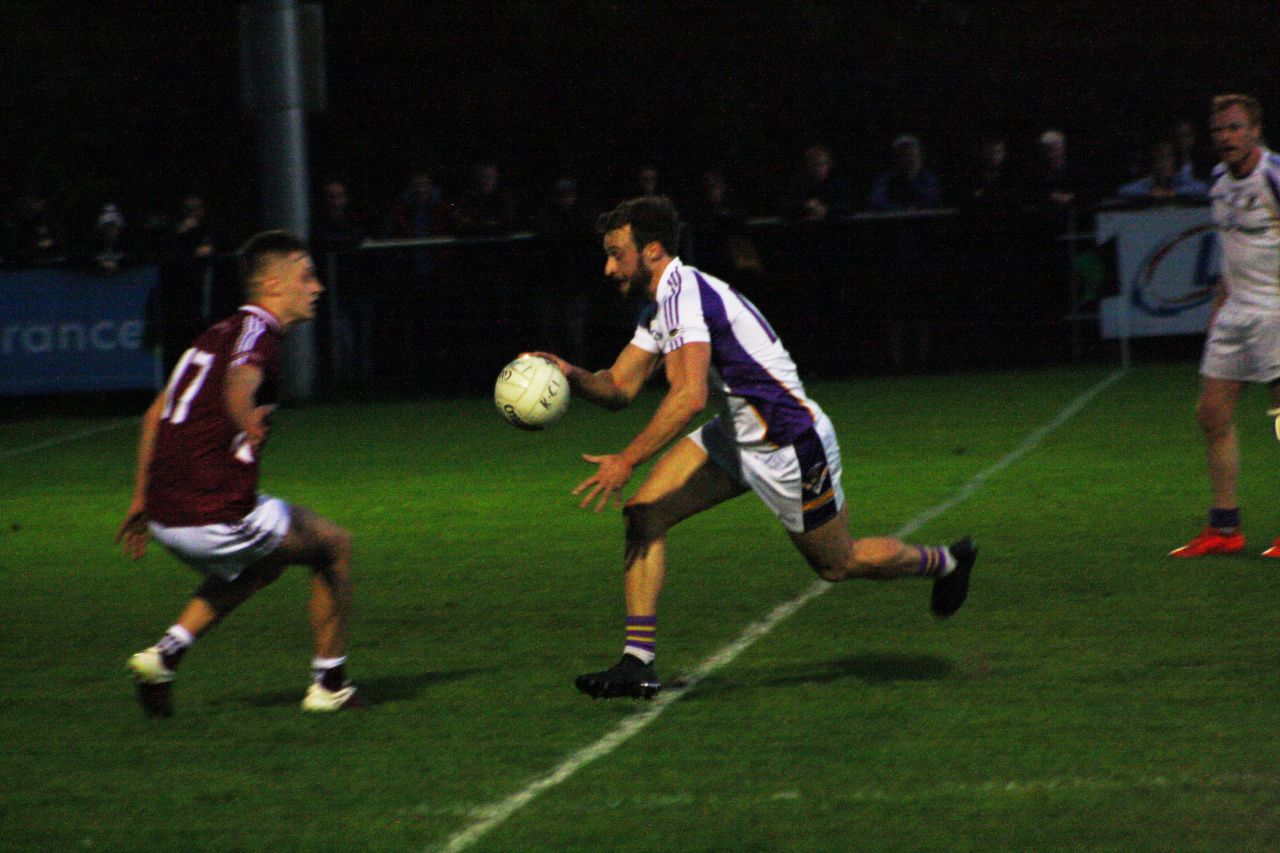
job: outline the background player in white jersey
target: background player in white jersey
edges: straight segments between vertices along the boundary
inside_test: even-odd
[[[312,567],[310,619],[315,641],[313,680],[302,703],[306,711],[334,711],[362,704],[345,675],[347,627],[350,612],[352,536],[341,527],[311,511],[258,493],[258,455],[265,441],[279,386],[281,334],[290,326],[314,318],[316,301],[322,289],[304,242],[286,232],[270,231],[251,238],[241,250],[243,282],[249,304],[197,337],[175,366],[169,383],[143,417],[134,496],[117,536],[129,556],[140,559],[151,536],[206,577],[174,623],[155,645],[132,656],[128,662],[144,712],[151,716],[172,715],[172,685],[177,664],[194,640],[295,563]]]
[[[1202,380],[1196,415],[1205,437],[1212,498],[1208,526],[1190,542],[1172,551],[1171,556],[1183,558],[1239,552],[1245,545],[1236,493],[1241,458],[1233,413],[1246,383],[1265,383],[1270,389],[1273,418],[1280,414],[1280,159],[1262,145],[1262,110],[1256,99],[1245,95],[1221,95],[1212,101],[1211,137],[1222,162],[1214,169],[1210,194],[1213,216],[1222,251],[1222,268],[1200,369]],[[1280,538],[1263,553],[1266,557],[1280,557]]]
[[[620,452],[583,457],[598,469],[573,491],[598,511],[621,500],[621,493],[637,467],[676,441],[654,466],[635,495],[623,507],[626,526],[625,570],[626,638],[622,659],[610,669],[578,676],[576,686],[591,697],[651,697],[661,688],[654,666],[657,603],[664,576],[667,530],[682,520],[753,489],[781,520],[799,551],[822,578],[831,582],[857,578],[887,579],[917,576],[934,578],[931,606],[936,616],[951,616],[965,600],[977,549],[968,538],[949,546],[913,546],[888,537],[852,538],[842,489],[839,448],[831,421],[805,393],[792,360],[769,324],[753,305],[724,282],[683,263],[675,254],[679,229],[678,215],[667,198],[644,197],[629,200],[601,218],[607,277],[617,282],[623,295],[638,291],[650,299],[633,337],[610,368],[592,373],[549,353],[581,396],[610,410],[628,406],[661,363],[670,387],[647,426]],[[677,442],[691,420],[705,409],[713,386],[723,399],[721,413]]]

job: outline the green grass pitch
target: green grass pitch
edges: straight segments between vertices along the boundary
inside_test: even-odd
[[[509,428],[486,399],[320,404],[281,411],[264,462],[263,489],[335,518],[356,533],[358,583],[351,670],[374,709],[318,719],[299,712],[310,657],[304,572],[295,569],[196,645],[181,668],[174,719],[146,721],[135,706],[122,662],[168,626],[196,577],[159,548],[132,564],[111,543],[130,493],[136,428],[91,418],[0,422],[0,848],[7,850],[433,850],[642,711],[641,703],[590,701],[572,689],[573,675],[612,663],[621,647],[621,515],[582,512],[569,492],[590,470],[579,454],[618,450],[652,412],[656,391],[628,411],[611,415],[577,401],[554,428],[534,435]],[[648,727],[534,798],[473,842],[474,851],[1280,850],[1280,684],[1276,635],[1280,564],[1256,556],[1280,531],[1280,455],[1257,390],[1242,402],[1243,499],[1248,555],[1181,562],[1164,556],[1202,526],[1207,500],[1201,441],[1192,416],[1194,365],[1140,366],[911,539],[941,543],[971,532],[982,547],[968,605],[946,623],[929,617],[927,582],[845,583],[818,597],[673,703]],[[857,534],[891,533],[953,495],[1110,372],[1103,367],[814,383],[810,389],[836,421],[844,454],[844,484]],[[690,671],[815,581],[774,520],[748,495],[674,529],[658,636],[660,672],[668,681]],[[94,430],[95,434],[29,452],[42,441]]]

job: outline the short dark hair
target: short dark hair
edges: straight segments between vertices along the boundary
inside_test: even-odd
[[[252,294],[254,287],[254,283],[263,273],[269,264],[281,258],[285,258],[298,252],[307,252],[308,248],[305,242],[290,232],[279,230],[269,230],[257,234],[247,240],[239,249],[240,277],[242,287],[245,294]]]
[[[1211,113],[1216,114],[1234,106],[1239,106],[1243,108],[1250,122],[1257,127],[1262,125],[1262,108],[1260,102],[1252,96],[1241,94],[1225,94],[1216,96],[1212,99]]]
[[[658,242],[668,255],[676,255],[678,250],[680,227],[678,214],[671,200],[664,196],[643,196],[624,201],[611,211],[601,215],[597,221],[597,231],[602,235],[629,225],[637,248],[642,249],[652,242]]]

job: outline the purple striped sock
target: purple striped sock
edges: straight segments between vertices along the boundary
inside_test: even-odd
[[[628,616],[626,620],[626,639],[624,649],[624,654],[631,654],[648,664],[654,659],[656,650],[656,615],[654,616]]]
[[[945,564],[942,546],[916,546],[920,556],[920,565],[917,575],[921,577],[938,577]]]

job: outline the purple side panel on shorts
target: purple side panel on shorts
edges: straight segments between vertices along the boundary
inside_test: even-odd
[[[812,426],[795,440],[794,447],[802,477],[803,528],[805,532],[818,528],[837,515],[838,508],[828,460],[820,437]]]
[[[700,295],[703,312],[711,337],[713,365],[732,393],[745,399],[756,409],[764,420],[766,429],[765,440],[781,446],[791,444],[805,430],[811,428],[814,422],[812,413],[800,403],[792,393],[749,354],[735,335],[723,301],[720,296],[701,275],[695,273]],[[772,331],[765,323],[764,330],[771,335]],[[751,312],[757,319],[762,319],[757,312]]]

